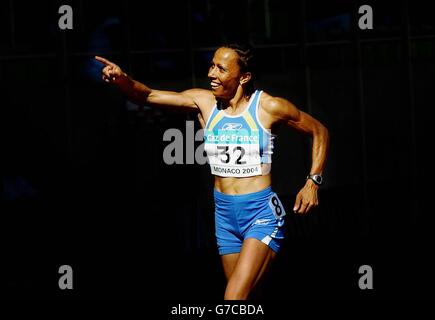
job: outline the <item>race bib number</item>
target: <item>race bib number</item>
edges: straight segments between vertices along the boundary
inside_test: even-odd
[[[273,194],[269,200],[269,206],[272,210],[273,213],[275,217],[278,221],[278,226],[282,226],[284,222],[284,219],[283,219],[286,214],[286,213],[282,204],[278,197],[274,192]]]
[[[245,177],[261,175],[261,161],[259,143],[259,134],[258,130],[252,130],[241,129],[237,130],[206,130],[205,135],[205,149],[207,153],[212,174],[225,177]]]

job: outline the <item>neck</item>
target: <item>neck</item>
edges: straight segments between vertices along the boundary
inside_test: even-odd
[[[245,95],[243,88],[239,86],[234,96],[230,99],[222,99],[221,102],[221,106],[232,113],[236,113],[245,107],[248,102],[250,97]]]

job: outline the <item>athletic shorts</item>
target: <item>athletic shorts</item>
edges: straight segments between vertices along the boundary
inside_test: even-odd
[[[215,206],[215,221],[217,244],[220,256],[222,255],[240,252],[243,241],[248,238],[253,238],[257,239],[270,247],[274,252],[278,252],[281,244],[284,238],[284,221],[285,212],[281,202],[275,193],[269,187],[260,191],[252,193],[239,195],[230,195],[214,190]]]

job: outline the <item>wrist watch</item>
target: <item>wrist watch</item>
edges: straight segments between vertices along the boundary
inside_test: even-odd
[[[309,174],[306,178],[306,180],[311,179],[316,185],[321,186],[323,183],[323,177],[319,174]]]

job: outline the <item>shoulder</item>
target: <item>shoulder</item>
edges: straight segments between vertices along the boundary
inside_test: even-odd
[[[260,102],[260,106],[264,112],[278,121],[282,120],[287,121],[290,119],[298,117],[299,111],[296,106],[292,104],[289,100],[281,97],[273,96],[265,92],[263,92],[261,96]]]

